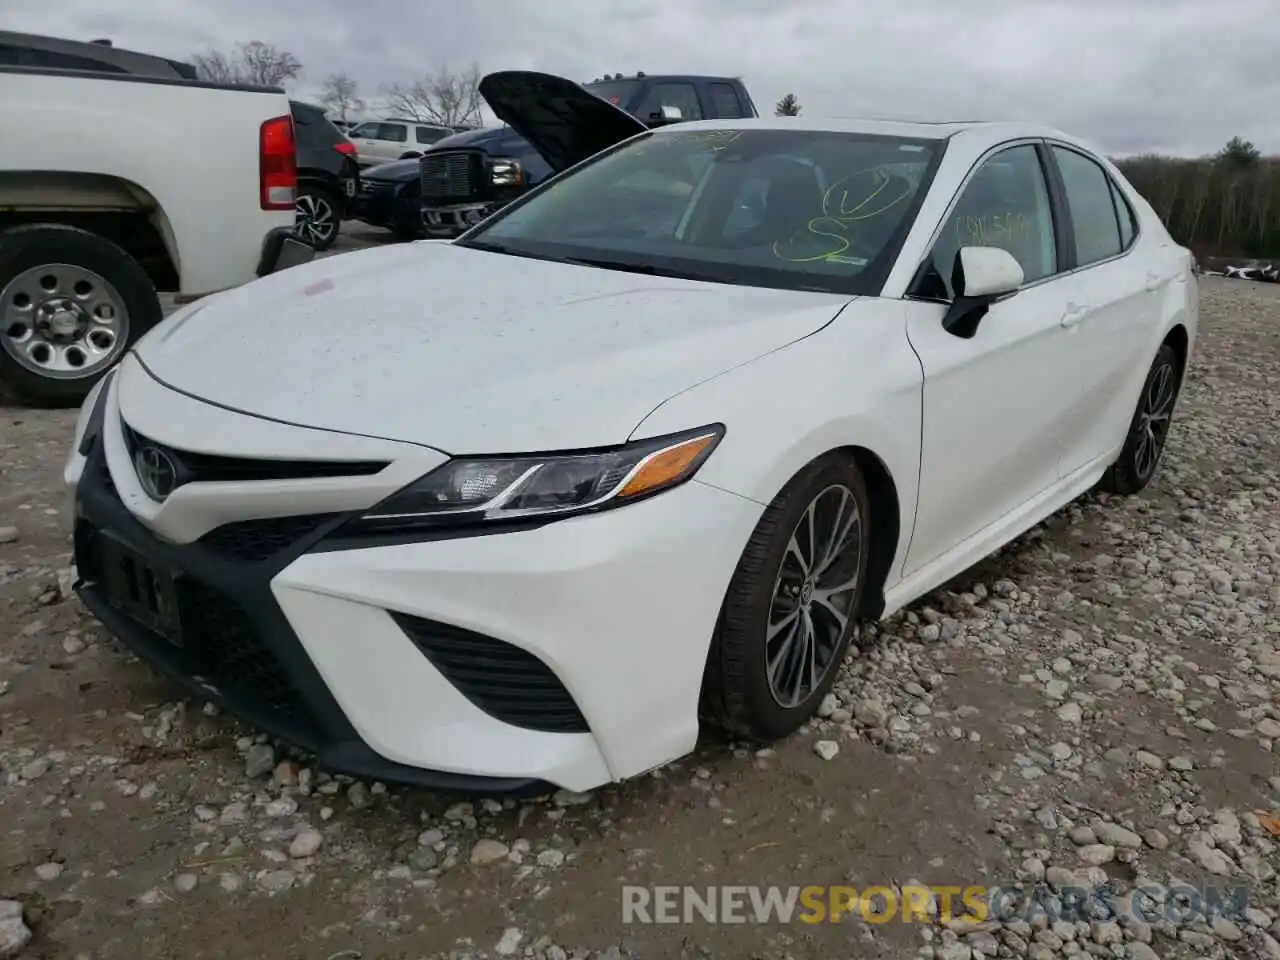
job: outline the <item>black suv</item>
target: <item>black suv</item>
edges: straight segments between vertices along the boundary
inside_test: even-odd
[[[355,147],[326,116],[324,110],[317,106],[296,101],[290,101],[294,121],[298,178],[294,234],[319,250],[331,248],[338,237],[341,221],[346,218],[352,201],[359,192],[360,176]]]
[[[551,176],[649,127],[692,120],[755,118],[758,112],[741,79],[698,75],[612,76],[581,85],[561,77],[522,70],[488,74],[480,83],[479,91],[505,127],[467,132],[445,138],[423,154],[418,167],[424,232],[430,237],[453,237]]]

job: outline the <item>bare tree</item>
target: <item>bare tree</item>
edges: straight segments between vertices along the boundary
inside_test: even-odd
[[[235,66],[227,55],[220,51],[211,50],[205,53],[192,55],[190,59],[200,79],[213,83],[232,84],[240,82],[239,74]]]
[[[358,95],[358,86],[356,81],[344,72],[328,75],[323,81],[322,104],[342,121],[347,121],[349,112],[357,112],[363,109],[365,103]]]
[[[445,67],[406,86],[393,85],[386,90],[387,105],[393,114],[404,118],[450,126],[475,126],[480,124],[483,101],[478,89],[482,74],[478,65],[474,64],[464,71],[456,74]]]
[[[220,83],[277,87],[299,75],[302,69],[301,63],[291,52],[278,48],[274,45],[255,40],[237,45],[232,53],[214,50],[192,56],[191,61],[201,79]]]

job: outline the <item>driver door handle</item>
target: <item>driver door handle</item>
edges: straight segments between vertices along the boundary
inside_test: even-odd
[[[1069,303],[1060,320],[1060,325],[1064,328],[1072,328],[1079,324],[1089,313],[1089,307],[1085,305],[1081,305],[1073,303]]]

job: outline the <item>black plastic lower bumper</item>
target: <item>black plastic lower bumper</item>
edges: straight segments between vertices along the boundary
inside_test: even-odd
[[[331,694],[271,593],[269,581],[343,519],[317,516],[312,524],[294,523],[294,540],[274,551],[258,551],[258,559],[249,560],[215,531],[193,544],[175,545],[158,539],[123,506],[110,480],[99,442],[94,444],[77,490],[75,544],[79,596],[106,628],[138,655],[195,692],[280,739],[315,754],[320,765],[335,773],[472,795],[535,795],[552,791],[552,785],[533,779],[480,777],[421,769],[386,760],[362,741]],[[141,577],[154,597],[157,583],[163,583],[164,624],[140,613],[120,589],[122,568],[135,594]],[[237,525],[236,536],[263,538],[249,523]]]
[[[256,272],[259,277],[310,261],[314,258],[316,252],[313,247],[293,236],[292,231],[287,228],[275,228],[269,232],[264,239],[259,263]]]
[[[351,217],[372,226],[388,229],[405,236],[421,234],[420,202],[416,192],[406,196],[399,191],[382,191],[361,194],[354,200],[351,211]]]

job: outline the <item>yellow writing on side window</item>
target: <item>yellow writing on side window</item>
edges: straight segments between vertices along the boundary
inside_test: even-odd
[[[960,246],[970,245],[989,246],[1006,246],[1025,240],[1028,234],[1026,217],[1024,213],[1004,212],[993,212],[977,216],[957,216],[955,222],[956,235]]]

